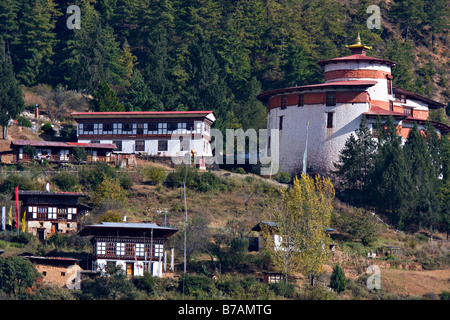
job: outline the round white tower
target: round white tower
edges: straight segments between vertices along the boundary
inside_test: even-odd
[[[262,93],[257,97],[268,105],[268,129],[279,129],[279,159],[280,171],[298,175],[303,169],[303,158],[306,152],[306,167],[308,172],[324,174],[334,169],[333,163],[338,161],[340,152],[344,146],[346,141],[359,126],[362,114],[368,111],[373,106],[389,110],[389,100],[392,93],[391,68],[396,63],[386,60],[367,56],[366,51],[371,48],[361,44],[358,34],[358,40],[356,44],[347,46],[351,51],[351,55],[337,58],[320,61],[319,65],[324,66],[324,83],[271,90]],[[268,151],[277,145],[268,137],[269,144]],[[308,129],[308,144],[306,141]]]

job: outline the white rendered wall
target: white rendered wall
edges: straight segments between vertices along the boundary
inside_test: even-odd
[[[338,161],[340,152],[344,146],[346,141],[355,130],[359,128],[362,113],[368,111],[369,107],[368,103],[353,103],[339,104],[331,108],[321,104],[299,106],[289,106],[285,109],[275,108],[270,111],[268,115],[268,129],[277,129],[279,124],[279,117],[284,115],[283,122],[283,130],[280,131],[279,155],[280,159],[280,171],[293,174],[297,174],[301,172],[303,165],[303,155],[305,151],[307,123],[309,122],[308,131],[308,140],[307,167],[308,171],[317,172],[322,174],[333,169],[333,163]],[[333,112],[333,128],[327,129],[327,112]]]
[[[114,261],[117,267],[120,267],[126,273],[126,263],[133,263],[134,265],[133,276],[144,276],[144,262],[139,262],[132,260],[129,261],[115,260],[98,259],[93,262],[93,265],[97,267],[94,271],[104,272],[108,261]],[[156,261],[152,262],[152,271],[153,269],[152,275],[158,277],[162,277],[163,273],[163,261]]]
[[[193,149],[197,156],[212,156],[212,152],[210,144],[208,140],[204,138],[199,138],[191,140],[189,150],[181,151],[180,148],[180,141],[174,138],[174,140],[168,140],[168,151],[158,151],[158,139],[153,139],[145,140],[145,145],[144,152],[146,152],[150,155],[173,156],[183,156],[187,152]],[[114,151],[114,153],[118,153],[129,154],[135,153],[135,140],[122,139],[122,151]],[[113,143],[113,140],[100,140],[100,143],[107,144]],[[79,143],[89,143],[93,140],[78,140]]]

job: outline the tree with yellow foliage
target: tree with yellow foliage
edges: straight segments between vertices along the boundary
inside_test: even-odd
[[[103,180],[97,187],[94,192],[93,197],[93,201],[94,205],[98,206],[107,199],[111,199],[116,201],[121,202],[125,201],[127,197],[127,192],[121,185],[118,179],[117,179],[104,175]]]
[[[287,282],[287,277],[295,273],[300,272],[311,277],[311,285],[314,285],[314,279],[324,271],[324,264],[329,260],[329,236],[326,232],[330,225],[331,215],[333,209],[332,204],[335,194],[334,187],[329,179],[319,176],[311,177],[303,173],[300,178],[295,177],[292,188],[283,191],[282,197],[281,208],[273,214],[273,221],[277,227],[273,229],[263,228],[262,235],[266,242],[266,248],[271,254],[276,269],[284,274]]]

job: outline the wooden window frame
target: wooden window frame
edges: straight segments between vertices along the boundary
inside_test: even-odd
[[[141,152],[145,151],[145,140],[136,140],[135,143],[135,151],[137,152]]]
[[[327,92],[326,95],[326,106],[336,106],[336,92],[332,91],[333,92]]]
[[[299,94],[298,97],[298,106],[301,107],[299,106],[304,106],[304,94]]]
[[[158,151],[163,152],[167,152],[168,150],[168,140],[158,140]]]
[[[334,112],[328,112],[326,113],[327,115],[327,129],[330,129],[334,127],[334,122],[333,120],[334,116]]]
[[[282,95],[281,98],[281,108],[282,110],[287,108],[287,95]]]

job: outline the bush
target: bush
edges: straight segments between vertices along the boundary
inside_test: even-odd
[[[3,193],[10,193],[14,192],[15,188],[15,187],[19,187],[20,190],[32,190],[36,187],[34,181],[22,175],[18,174],[11,174],[5,179],[0,187],[0,192]]]
[[[172,188],[178,188],[183,186],[185,177],[186,177],[186,187],[193,190],[202,192],[206,192],[218,190],[222,189],[223,190],[228,188],[227,184],[223,180],[213,173],[209,172],[199,173],[198,169],[192,168],[187,168],[181,167],[176,171],[170,173],[167,177],[164,183],[167,187]]]
[[[206,276],[194,275],[187,275],[187,274],[182,277],[180,277],[178,287],[179,292],[183,293],[183,287],[185,295],[190,295],[199,298],[211,297],[215,290],[214,280]]]
[[[450,300],[450,292],[444,291],[440,294],[440,299],[443,300]]]
[[[66,192],[70,191],[74,191],[77,186],[79,182],[78,178],[74,175],[66,172],[61,172],[52,178],[52,182],[56,184],[59,189]]]
[[[37,150],[34,146],[26,145],[23,148],[23,153],[28,155],[32,158],[35,158],[37,154]]]
[[[86,187],[92,190],[96,189],[99,184],[106,178],[104,177],[115,178],[116,176],[116,170],[106,163],[102,162],[97,162],[93,165],[88,168],[84,168],[79,172],[80,178],[80,182]]]
[[[294,296],[295,288],[293,284],[291,283],[280,282],[278,283],[270,284],[270,289],[277,295],[282,296],[287,298],[291,298]]]
[[[74,147],[72,153],[76,161],[80,162],[85,161],[86,161],[87,157],[87,153],[85,149],[81,147]]]
[[[28,118],[21,116],[20,115],[17,119],[18,125],[29,128],[31,128],[32,124],[30,120]]]
[[[156,185],[163,183],[166,178],[166,174],[164,170],[164,169],[158,167],[152,166],[148,167],[145,167],[141,169],[141,174],[142,176],[153,184]]]
[[[288,173],[282,172],[280,172],[273,178],[280,183],[288,184],[291,183],[292,179],[291,175]]]
[[[41,128],[44,132],[50,135],[54,135],[55,134],[55,130],[53,128],[51,123],[45,123]]]

